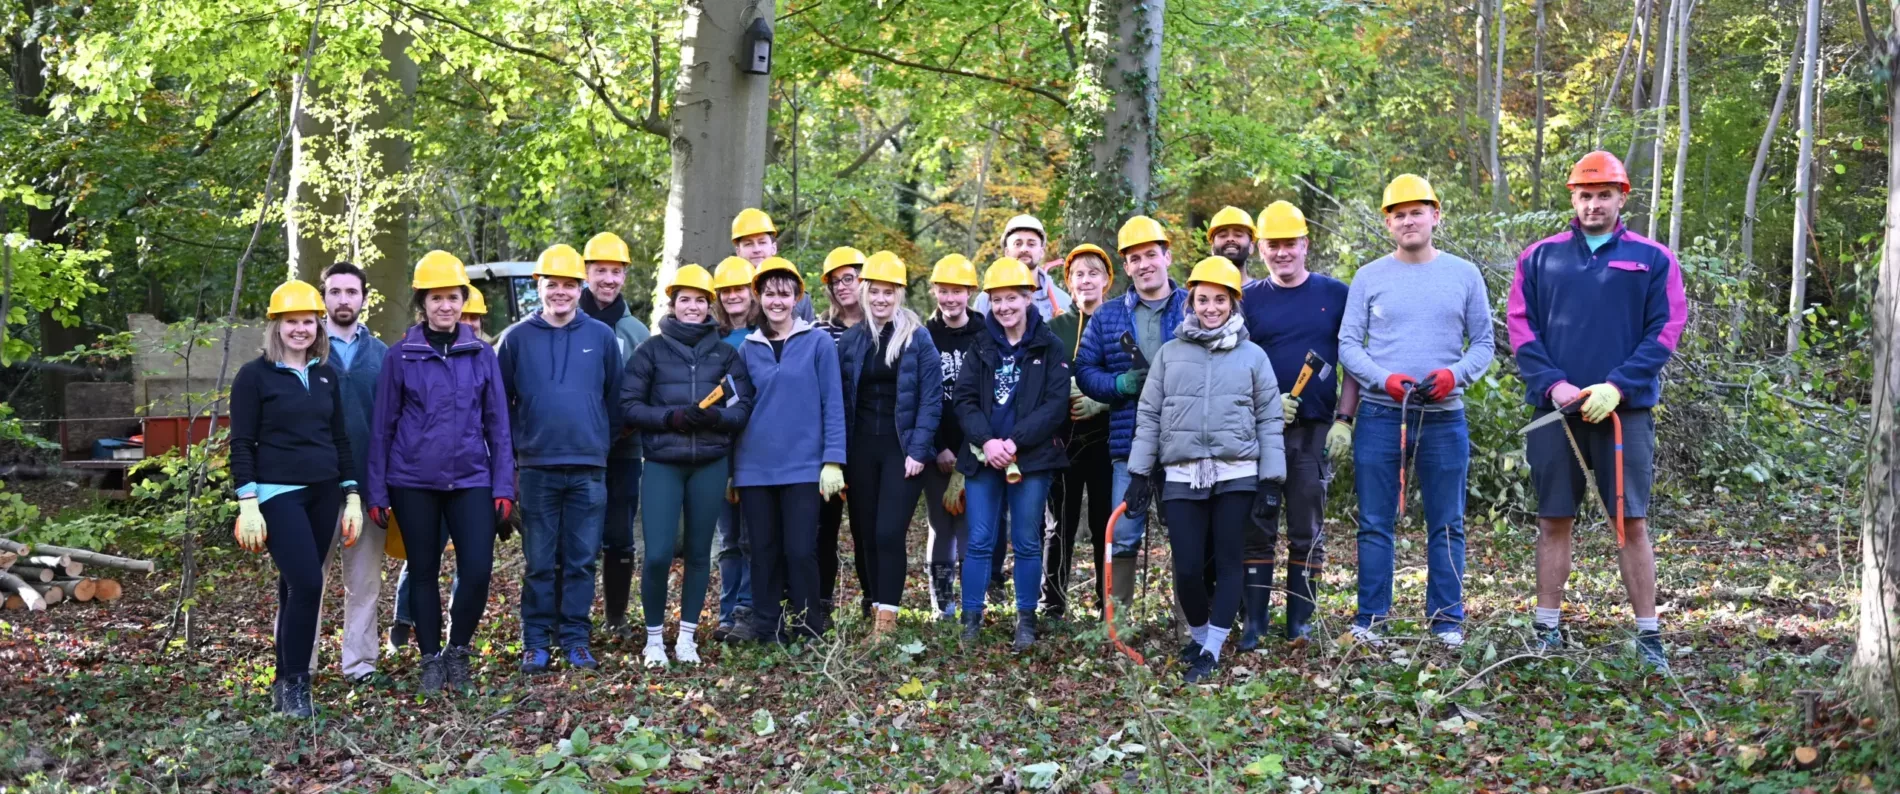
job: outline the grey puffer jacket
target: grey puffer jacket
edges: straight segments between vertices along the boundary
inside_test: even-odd
[[[1238,338],[1231,348],[1219,349],[1216,336],[1200,330],[1199,319],[1190,313],[1155,358],[1138,403],[1136,428],[1128,464],[1129,471],[1157,478],[1166,466],[1206,459],[1230,461],[1256,460],[1259,480],[1284,481],[1286,472],[1281,399],[1273,369],[1264,351],[1249,340],[1243,324],[1236,319],[1228,326],[1230,334],[1237,328]]]

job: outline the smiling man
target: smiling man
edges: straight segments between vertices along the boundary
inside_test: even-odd
[[[1508,337],[1537,417],[1578,405],[1577,414],[1531,432],[1525,442],[1538,504],[1537,587],[1533,647],[1552,652],[1564,647],[1559,622],[1564,588],[1571,571],[1572,533],[1579,505],[1588,500],[1584,465],[1591,467],[1603,505],[1620,507],[1618,564],[1635,617],[1637,650],[1649,667],[1666,672],[1669,663],[1661,641],[1656,608],[1656,564],[1647,532],[1646,509],[1653,479],[1654,423],[1650,410],[1660,401],[1660,371],[1672,356],[1687,320],[1687,304],[1676,256],[1664,246],[1626,228],[1619,218],[1630,188],[1624,165],[1608,152],[1595,151],[1576,163],[1568,181],[1575,216],[1567,230],[1530,246],[1520,256],[1507,304]]]
[[[1019,214],[1006,222],[1000,242],[1004,256],[1018,260],[1030,270],[1036,282],[1032,297],[1032,301],[1045,321],[1070,311],[1072,306],[1071,296],[1057,285],[1047,272],[1049,266],[1062,264],[1060,260],[1050,261],[1047,257],[1047,235],[1042,222],[1033,215]],[[989,295],[985,292],[980,292],[971,300],[970,309],[978,314],[987,315],[989,308]]]
[[[601,584],[607,632],[629,642],[637,636],[626,619],[636,562],[636,534],[634,530],[642,465],[639,436],[628,426],[614,441],[607,464],[607,511],[602,538]],[[619,359],[624,368],[638,346],[650,338],[649,328],[634,315],[625,299],[625,282],[631,263],[630,250],[624,240],[612,232],[603,232],[589,239],[583,249],[587,285],[580,298],[581,311],[612,328],[618,342]]]
[[[765,259],[779,254],[778,238],[779,233],[771,216],[758,208],[746,208],[736,215],[731,225],[731,236],[735,255],[746,260],[756,271]],[[795,316],[807,322],[815,322],[816,318],[810,296],[801,294],[794,310]]]
[[[1381,644],[1380,627],[1390,613],[1394,573],[1393,548],[1406,462],[1414,462],[1427,529],[1427,614],[1434,637],[1447,648],[1464,644],[1462,586],[1465,563],[1464,514],[1470,446],[1461,397],[1464,387],[1483,375],[1493,358],[1493,337],[1486,286],[1475,264],[1435,249],[1432,236],[1441,219],[1439,202],[1429,182],[1414,174],[1402,174],[1387,185],[1382,203],[1386,227],[1397,250],[1358,269],[1349,288],[1339,339],[1340,364],[1363,388],[1354,433],[1354,477],[1359,506],[1358,549],[1358,612],[1351,629],[1361,643]]]
[[[1256,226],[1253,218],[1245,211],[1233,206],[1225,206],[1217,212],[1209,222],[1209,244],[1212,254],[1228,259],[1246,276],[1247,264],[1255,248]]]
[[[609,452],[621,424],[618,400],[624,371],[614,330],[580,311],[583,282],[587,276],[580,252],[560,243],[542,252],[534,271],[543,308],[506,330],[496,346],[511,416],[519,479],[524,567],[521,603],[523,654],[520,669],[527,674],[548,671],[553,647],[564,648],[569,666],[586,669],[598,667],[589,647],[595,574],[607,505],[606,480]]]

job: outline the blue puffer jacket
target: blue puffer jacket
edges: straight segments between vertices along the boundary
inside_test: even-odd
[[[1132,333],[1134,325],[1133,313],[1139,299],[1132,287],[1122,295],[1106,302],[1090,317],[1081,337],[1074,364],[1075,378],[1080,390],[1089,397],[1112,406],[1109,438],[1110,456],[1116,460],[1128,460],[1136,427],[1136,412],[1138,397],[1123,397],[1116,391],[1115,382],[1117,376],[1133,368],[1133,359],[1123,348],[1120,339],[1126,333]],[[1187,291],[1171,283],[1173,289],[1160,321],[1161,341],[1156,347],[1173,339],[1175,329],[1180,325],[1186,306]]]
[[[935,437],[942,413],[943,387],[940,356],[927,329],[920,324],[902,353],[898,368],[896,417],[895,422],[903,449],[908,457],[919,462],[930,462],[936,457]],[[870,322],[866,321],[852,327],[839,339],[839,352],[844,388],[844,414],[850,427],[849,418],[855,416],[858,382],[869,355],[874,348]]]

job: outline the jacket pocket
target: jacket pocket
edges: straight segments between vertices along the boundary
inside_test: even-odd
[[[1631,272],[1646,272],[1650,269],[1646,263],[1627,260],[1612,260],[1607,262],[1607,267],[1613,269]]]

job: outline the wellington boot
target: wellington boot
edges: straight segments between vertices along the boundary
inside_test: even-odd
[[[1311,621],[1316,609],[1318,580],[1315,575],[1319,572],[1297,564],[1288,564],[1286,585],[1287,597],[1285,637],[1290,640],[1298,640],[1306,638],[1311,630]]]
[[[601,583],[605,608],[605,623],[609,626],[625,626],[631,587],[634,576],[634,557],[628,552],[607,552],[601,561]]]
[[[1118,607],[1125,609],[1131,605],[1134,592],[1137,561],[1134,557],[1114,557],[1111,561],[1111,596],[1116,602]]]
[[[1244,569],[1244,580],[1243,601],[1245,626],[1238,643],[1239,650],[1252,651],[1258,647],[1260,639],[1267,634],[1270,621],[1271,603],[1274,569],[1270,563],[1248,563]]]
[[[955,622],[958,607],[955,580],[956,567],[954,563],[931,563],[930,568],[932,606],[940,621]]]

